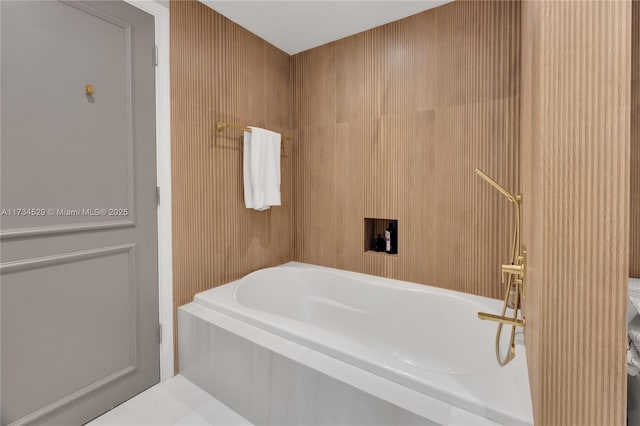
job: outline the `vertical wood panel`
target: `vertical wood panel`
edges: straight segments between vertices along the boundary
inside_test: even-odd
[[[294,123],[300,136],[295,148],[296,260],[422,283],[494,297],[501,297],[499,265],[508,259],[512,220],[511,207],[504,198],[475,176],[474,169],[479,166],[515,192],[519,186],[519,29],[520,11],[518,2],[457,2],[379,27],[293,56]],[[364,217],[391,218],[399,220],[399,255],[395,258],[363,252]]]
[[[527,352],[536,425],[626,425],[626,298],[629,251],[629,235],[630,45],[631,2],[532,2],[522,4],[523,63],[521,148],[524,202],[523,239],[528,245],[527,267],[528,297],[525,302]]]
[[[457,2],[290,57],[197,2],[171,2],[171,32],[174,279],[175,307],[190,301],[195,293],[239,277],[255,269],[293,259],[500,298],[498,266],[508,258],[512,211],[505,200],[472,173],[479,166],[513,191],[523,188],[525,236],[529,254],[526,340],[536,423],[543,425],[624,425],[624,319],[627,259],[632,276],[640,276],[640,194],[638,2],[634,2],[633,58],[628,58],[631,8],[628,2]],[[220,119],[274,128],[295,137],[283,160],[283,206],[262,214],[245,210],[242,199],[240,134],[215,134],[214,121]],[[391,257],[363,253],[363,221],[366,216],[399,219],[399,256]]]
[[[631,106],[631,204],[630,229],[630,277],[640,278],[640,1],[636,0],[632,2],[632,57]]]
[[[173,237],[173,271],[174,308],[191,301],[196,293],[241,277],[254,270],[287,262],[293,259],[292,154],[291,143],[285,143],[281,175],[282,206],[263,212],[248,210],[244,207],[242,177],[242,133],[231,130],[220,133],[215,132],[215,121],[226,121],[269,128],[288,135],[291,131],[290,57],[197,1],[177,1],[170,3],[171,63]]]

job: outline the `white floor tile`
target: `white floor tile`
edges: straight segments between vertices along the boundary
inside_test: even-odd
[[[158,384],[127,401],[89,423],[88,426],[191,426],[200,425],[229,426],[252,425],[248,421],[213,397],[180,375]]]

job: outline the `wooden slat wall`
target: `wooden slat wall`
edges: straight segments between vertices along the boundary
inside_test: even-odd
[[[630,225],[631,229],[630,236],[630,276],[640,278],[640,0],[634,0],[632,4],[632,63],[631,100],[632,104],[631,109],[631,212]]]
[[[629,185],[631,6],[629,1],[605,2],[547,2],[527,1],[522,4],[522,120],[521,147],[522,181],[524,197],[523,240],[528,245],[527,268],[527,297],[524,308],[527,320],[526,343],[535,419],[538,425],[621,426],[626,425],[626,300],[629,252]]]
[[[629,54],[631,5],[627,2],[457,2],[290,57],[195,1],[171,2],[171,53],[174,279],[174,306],[189,302],[194,294],[262,267],[297,260],[429,284],[494,297],[500,297],[498,265],[508,258],[512,206],[472,173],[479,166],[513,191],[524,190],[524,240],[528,245],[527,352],[537,425],[624,425],[625,414],[624,321],[627,257],[632,276],[640,272],[640,227],[640,183],[638,26],[634,27],[633,68]],[[216,119],[269,127],[293,136],[283,159],[283,206],[262,214],[245,210],[242,199],[240,133],[215,134]],[[363,253],[364,217],[399,219],[399,257]],[[629,187],[632,191],[631,244],[628,237]],[[633,21],[638,23],[638,2],[633,5]],[[628,117],[630,91],[633,99],[631,124]],[[633,83],[623,77],[633,69]],[[627,141],[631,138],[631,162]]]
[[[518,2],[463,2],[459,1],[295,55],[292,59],[294,91],[294,127],[297,133],[294,145],[295,260],[438,286],[493,297],[501,297],[499,265],[508,260],[512,225],[512,209],[507,200],[473,173],[478,166],[514,192],[519,190],[519,88],[520,10]],[[365,217],[399,219],[399,254],[396,258],[363,252],[363,222]]]
[[[293,259],[292,172],[291,142],[285,142],[281,184],[282,205],[263,212],[248,210],[244,207],[242,172],[242,133],[231,129],[217,134],[214,125],[217,120],[264,127],[291,135],[290,57],[199,2],[193,1],[171,1],[170,9],[172,149],[173,281],[175,307],[192,301],[194,294],[241,277],[254,270],[287,262]]]

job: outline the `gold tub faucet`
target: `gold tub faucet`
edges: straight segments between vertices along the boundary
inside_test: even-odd
[[[502,283],[506,282],[505,281],[505,275],[512,275],[520,277],[523,277],[525,269],[524,268],[524,264],[508,264],[506,265],[502,265],[501,269],[502,275]]]
[[[501,279],[505,292],[503,308],[501,315],[497,315],[478,311],[478,319],[498,322],[495,343],[496,358],[499,364],[503,366],[510,362],[515,356],[515,341],[516,327],[525,327],[525,319],[520,314],[521,300],[524,296],[525,276],[526,267],[525,263],[526,251],[520,242],[521,228],[521,212],[522,194],[512,194],[481,170],[475,169],[477,174],[507,198],[514,206],[514,225],[511,255],[511,263],[501,265]],[[504,325],[511,327],[509,350],[505,357],[501,357],[499,346],[501,332]],[[506,316],[508,307],[512,309],[512,315]]]

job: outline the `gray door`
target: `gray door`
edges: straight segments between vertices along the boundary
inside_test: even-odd
[[[82,424],[159,381],[155,132],[154,68],[153,63],[154,30],[153,17],[123,2],[0,1],[1,31],[0,258],[1,423]]]

